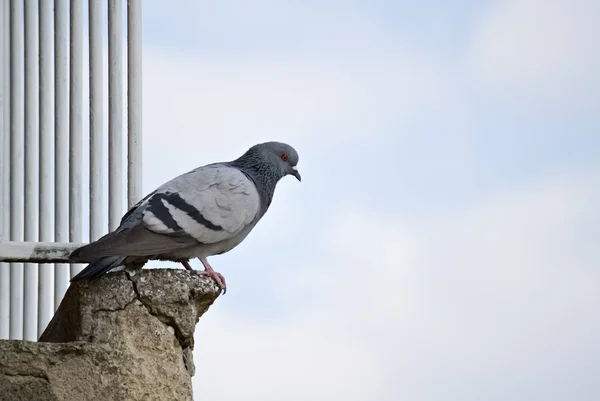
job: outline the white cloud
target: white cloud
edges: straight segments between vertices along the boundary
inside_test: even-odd
[[[275,139],[289,142],[301,148],[310,144],[345,142],[386,133],[393,122],[401,120],[404,124],[435,111],[450,114],[460,109],[451,82],[445,79],[446,72],[436,62],[416,52],[399,51],[395,54],[374,56],[366,60],[351,59],[347,60],[309,55],[244,58],[205,58],[174,53],[161,53],[145,48],[144,71],[144,110],[145,160],[161,160],[162,167],[176,163],[184,170],[205,162],[236,156],[258,141]],[[152,184],[157,185],[172,175],[173,171],[157,169]],[[396,135],[411,135],[408,131]]]
[[[600,43],[597,39],[600,34],[596,18],[600,13],[600,3],[594,0],[576,0],[572,1],[552,0],[507,0],[494,3],[480,17],[476,24],[470,56],[471,67],[482,85],[518,104],[533,106],[537,103],[562,105],[574,103],[583,108],[589,102],[599,100],[600,80],[597,70],[600,66]]]
[[[343,399],[370,399],[369,394],[377,389],[379,374],[373,375],[376,365],[368,344],[357,342],[351,334],[346,335],[336,330],[335,326],[326,323],[321,315],[311,316],[297,316],[291,321],[281,324],[259,324],[247,321],[237,322],[233,319],[216,318],[209,322],[204,322],[205,327],[199,329],[197,350],[194,357],[198,366],[197,375],[193,378],[196,399],[215,398],[226,400],[304,400],[315,395],[324,400]],[[360,386],[351,385],[360,382]]]
[[[197,399],[214,398],[225,400],[331,399],[360,400],[429,400],[534,399],[561,400],[571,393],[579,400],[593,400],[600,390],[596,380],[598,372],[590,358],[597,363],[600,352],[596,339],[600,331],[600,321],[595,310],[600,300],[600,256],[597,251],[600,191],[592,185],[599,175],[576,172],[552,177],[548,181],[492,194],[455,215],[439,219],[419,219],[417,224],[375,214],[363,215],[353,207],[340,211],[330,230],[322,234],[331,251],[329,256],[318,261],[318,266],[287,266],[277,279],[286,284],[275,300],[285,306],[285,318],[267,322],[210,311],[200,322],[197,335],[196,363],[199,369],[194,381]]]

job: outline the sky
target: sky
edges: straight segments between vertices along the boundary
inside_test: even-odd
[[[196,332],[194,389],[196,400],[328,400],[365,401],[596,400],[600,398],[600,269],[600,79],[599,2],[594,0],[400,1],[255,0],[179,1],[176,6],[157,0],[146,0],[143,21],[143,110],[144,193],[199,165],[236,158],[255,143],[273,140],[287,142],[299,150],[302,184],[289,177],[280,182],[268,213],[243,243],[231,252],[210,259],[212,266],[227,278],[228,290],[199,321]]]

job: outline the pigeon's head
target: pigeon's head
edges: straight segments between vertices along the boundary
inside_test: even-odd
[[[292,175],[301,181],[301,176],[297,168],[299,157],[297,152],[294,148],[287,144],[279,142],[266,142],[252,147],[249,152],[255,152],[259,154],[261,158],[271,166],[282,177],[288,175]]]

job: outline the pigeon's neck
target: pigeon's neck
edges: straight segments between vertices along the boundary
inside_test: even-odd
[[[241,171],[253,181],[256,187],[261,200],[261,215],[266,212],[272,201],[277,182],[282,178],[280,173],[276,171],[274,167],[258,158],[248,157],[242,157],[230,163],[232,166],[237,168]]]

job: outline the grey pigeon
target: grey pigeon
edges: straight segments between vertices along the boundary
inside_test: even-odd
[[[200,167],[177,177],[161,186],[141,200],[124,215],[117,229],[96,241],[75,250],[70,256],[70,261],[90,264],[70,280],[94,279],[105,273],[124,265],[141,267],[149,260],[165,260],[181,262],[187,270],[193,270],[188,263],[191,258],[198,258],[206,269],[201,273],[213,278],[225,293],[226,287],[224,277],[213,269],[207,261],[208,256],[222,254],[229,251],[241,243],[264,215],[269,207],[278,181],[287,175],[293,175],[300,181],[301,177],[297,169],[299,157],[295,149],[286,144],[278,142],[266,142],[252,147],[238,159],[229,162],[215,163]]]

